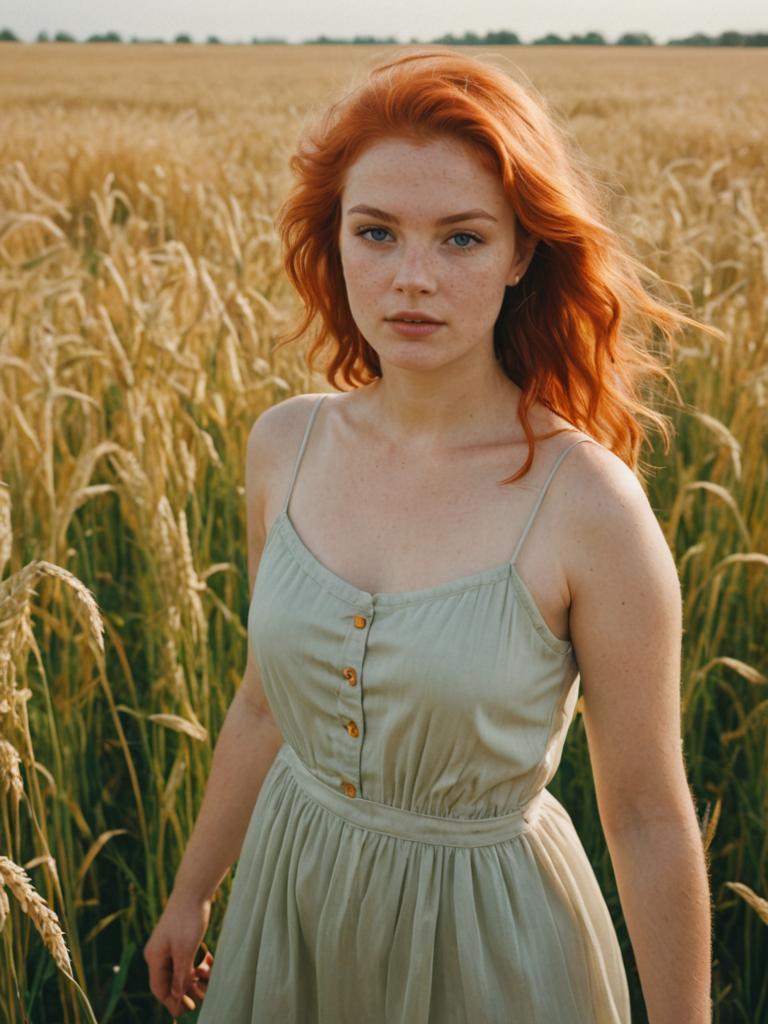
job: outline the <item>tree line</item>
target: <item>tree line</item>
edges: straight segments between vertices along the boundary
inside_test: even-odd
[[[591,31],[581,35],[573,34],[568,37],[550,33],[526,43],[514,32],[506,30],[488,31],[483,36],[469,31],[460,36],[449,33],[427,41],[432,44],[461,45],[546,45],[695,46],[735,47],[754,46],[768,46],[768,32],[743,33],[730,30],[713,37],[700,32],[678,39],[670,39],[664,44],[657,43],[650,34],[639,32],[626,32],[611,43],[599,32]],[[123,43],[123,38],[115,31],[93,34],[80,41],[68,32],[60,31],[51,36],[45,31],[40,31],[35,41],[39,43],[77,43]],[[303,40],[297,45],[310,44],[400,44],[394,36],[380,37],[365,35],[344,38],[322,35]],[[249,44],[273,44],[292,45],[283,37],[253,37]],[[0,29],[0,42],[22,42],[11,29]],[[134,36],[125,42],[147,44],[163,44],[167,40],[160,38],[142,38]],[[194,39],[187,33],[179,33],[171,42],[175,44],[194,44]],[[213,34],[204,39],[205,44],[222,44],[222,40]],[[422,43],[423,41],[411,37],[408,43]]]

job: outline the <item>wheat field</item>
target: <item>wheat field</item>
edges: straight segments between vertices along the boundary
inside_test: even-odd
[[[293,393],[330,387],[306,369],[303,346],[273,347],[298,307],[283,276],[272,216],[290,182],[287,162],[303,122],[391,47],[359,46],[0,45],[0,944],[0,1019],[13,1024],[166,1019],[149,990],[142,950],[167,896],[202,795],[215,739],[245,666],[248,591],[243,494],[244,443],[256,414]],[[590,47],[481,47],[475,53],[499,61],[542,93],[579,143],[610,196],[611,215],[636,252],[697,318],[723,330],[725,342],[691,330],[671,358],[683,403],[663,405],[676,430],[670,452],[659,444],[642,455],[652,472],[648,494],[677,563],[684,595],[682,698],[686,763],[709,858],[714,908],[713,1020],[757,1024],[768,1019],[768,654],[765,641],[768,600],[768,181],[766,174],[768,67],[760,50]],[[637,974],[597,813],[582,720],[576,715],[552,791],[570,810],[616,922],[632,989],[633,1021],[645,1021]],[[214,946],[231,882],[228,875],[214,905],[210,937]]]

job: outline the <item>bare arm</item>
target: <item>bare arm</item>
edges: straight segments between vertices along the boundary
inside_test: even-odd
[[[151,992],[175,1016],[195,1006],[189,995],[204,998],[203,985],[214,959],[209,956],[195,969],[192,963],[208,926],[212,897],[229,868],[238,858],[258,794],[283,739],[273,720],[249,641],[246,671],[219,733],[203,800],[164,911],[143,951],[149,967]],[[265,541],[264,508],[266,479],[271,469],[269,463],[281,446],[275,444],[276,424],[286,423],[284,412],[274,417],[272,409],[263,414],[252,427],[247,446],[245,478],[249,589],[251,594]]]
[[[206,789],[194,827],[175,878],[173,893],[189,895],[195,898],[211,899],[230,866],[237,860],[252,812],[264,779],[282,743],[282,738],[269,714],[259,712],[244,694],[242,684],[231,704],[217,739]]]
[[[264,779],[283,741],[282,737],[272,717],[249,641],[245,673],[229,709],[216,743],[210,772],[203,800],[174,883],[174,892],[185,892],[198,897],[211,898],[229,868],[238,858],[249,820]],[[254,424],[249,435],[246,454],[245,483],[249,590],[251,595],[265,540],[264,508],[265,496],[264,482],[270,457],[270,418],[268,410]]]
[[[601,820],[615,873],[622,908],[635,955],[650,1024],[711,1024],[711,903],[706,860],[684,762],[681,737],[680,680],[682,601],[675,562],[640,483],[629,468],[610,452],[586,444],[583,457],[568,469],[580,476],[568,531],[567,575],[571,593],[570,630],[581,674],[585,724]]]

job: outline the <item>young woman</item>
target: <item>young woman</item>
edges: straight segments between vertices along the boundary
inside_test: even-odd
[[[655,327],[669,339],[689,320],[642,287],[641,269],[606,222],[597,188],[539,98],[491,64],[451,51],[433,49],[400,54],[376,67],[362,86],[333,104],[291,162],[299,180],[279,213],[287,273],[304,300],[305,320],[289,341],[321,322],[308,361],[325,352],[325,374],[338,393],[295,396],[261,414],[249,436],[246,470],[250,587],[248,666],[216,746],[210,781],[168,904],[145,949],[152,992],[175,1014],[203,999],[200,1023],[399,1024],[626,1024],[631,1019],[626,974],[611,916],[570,816],[549,791],[580,691],[600,812],[651,1024],[704,1024],[710,1020],[710,902],[706,864],[680,743],[681,598],[676,567],[637,473],[642,415],[667,428],[637,397],[644,377],[665,374],[644,340]],[[216,887],[239,858],[217,951],[193,967]]]

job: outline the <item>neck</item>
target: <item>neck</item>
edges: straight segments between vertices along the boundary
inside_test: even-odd
[[[384,368],[384,376],[366,387],[371,397],[371,419],[379,433],[394,446],[407,445],[411,452],[421,449],[426,451],[491,443],[501,434],[508,436],[517,420],[517,410],[521,391],[494,362],[493,369],[438,380],[439,374],[412,373]]]

